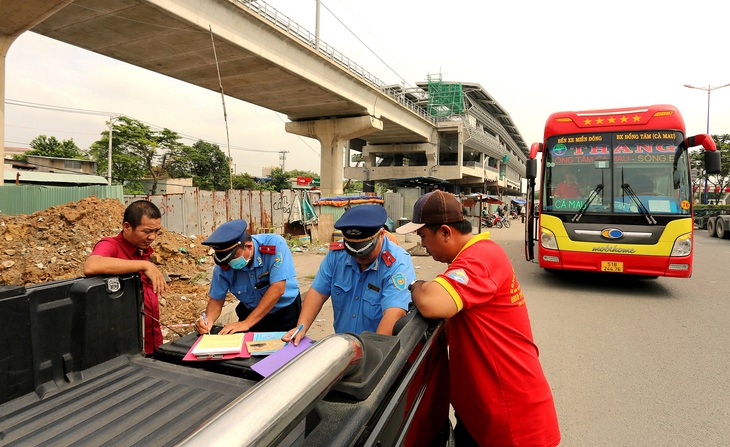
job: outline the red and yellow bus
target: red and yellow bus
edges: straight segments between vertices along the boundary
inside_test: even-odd
[[[703,146],[707,173],[712,174],[720,171],[720,155],[712,138],[705,133],[687,138],[683,119],[677,108],[669,105],[653,105],[645,107],[561,112],[550,115],[546,123],[543,142],[532,144],[527,167],[528,186],[525,252],[528,261],[533,260],[536,245],[539,266],[546,269],[609,272],[646,276],[690,277],[692,272],[693,252],[693,197],[689,150],[695,146]],[[538,154],[542,154],[538,188]]]

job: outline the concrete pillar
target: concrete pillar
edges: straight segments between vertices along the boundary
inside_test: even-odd
[[[5,99],[5,85],[6,55],[11,45],[18,36],[27,30],[31,29],[36,25],[73,2],[50,0],[36,0],[32,2],[14,2],[12,8],[3,4],[2,8],[12,11],[2,11],[7,13],[3,18],[3,28],[8,34],[0,35],[0,158],[3,162],[0,173],[4,174],[4,149],[5,109],[4,105]],[[4,175],[0,175],[0,185],[4,184]]]
[[[284,125],[287,132],[303,136],[317,139],[321,146],[320,179],[320,188],[322,192],[322,197],[333,196],[343,193],[343,148],[346,141],[383,129],[382,121],[371,116],[364,116],[360,117],[340,118],[318,120],[289,122]]]
[[[4,178],[5,162],[4,164],[5,152],[4,141],[5,137],[4,133],[5,127],[5,106],[6,56],[10,46],[17,36],[10,36],[2,35],[0,38],[0,158],[3,164],[0,168],[0,185],[4,185]]]
[[[0,185],[5,184],[5,57],[8,53],[8,49],[10,46],[10,42],[8,42],[8,36],[0,36],[0,160],[3,164],[0,168]]]

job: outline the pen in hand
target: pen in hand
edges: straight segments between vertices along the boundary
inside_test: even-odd
[[[206,316],[206,312],[204,311],[202,312],[202,316],[206,329],[208,330],[208,334],[210,334],[210,330],[208,326],[208,321]]]
[[[296,336],[297,335],[299,331],[303,329],[303,324],[300,324],[291,336],[289,341],[285,343],[284,347],[285,346],[289,344],[289,343],[294,341]]]

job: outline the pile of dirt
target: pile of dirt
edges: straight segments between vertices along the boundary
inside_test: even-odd
[[[9,216],[0,214],[0,285],[28,285],[83,276],[83,264],[98,240],[106,236],[116,236],[121,230],[125,206],[116,199],[100,199],[91,197],[27,215]],[[151,259],[170,279],[168,292],[160,298],[161,321],[171,327],[166,338],[177,338],[173,332],[186,333],[193,329],[183,325],[193,322],[205,308],[213,262],[206,247],[199,244],[205,237],[198,235],[186,236],[162,229],[153,245],[155,252]]]

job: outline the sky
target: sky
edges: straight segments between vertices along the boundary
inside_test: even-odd
[[[683,114],[688,134],[704,133],[707,127],[708,91],[686,88],[685,84],[706,88],[730,84],[730,60],[726,51],[730,42],[726,29],[730,3],[701,0],[680,3],[655,0],[596,2],[565,0],[494,1],[490,0],[444,1],[322,0],[320,15],[320,38],[386,83],[412,86],[436,74],[446,81],[480,84],[510,115],[528,145],[541,140],[546,117],[555,111],[631,107],[655,104],[675,104]],[[226,128],[219,94],[26,31],[11,45],[6,58],[6,97],[5,114],[5,147],[29,147],[30,140],[42,134],[62,140],[73,139],[83,150],[99,139],[111,114],[123,114],[139,120],[158,130],[165,127],[185,136],[185,145],[201,139],[216,143],[227,153]],[[225,100],[231,151],[236,172],[260,176],[264,167],[281,165],[280,151],[286,151],[285,170],[299,169],[319,172],[319,142],[285,132],[286,116],[227,96]],[[730,134],[730,87],[710,91],[710,134]],[[265,2],[310,31],[315,32],[315,0],[272,0]],[[15,105],[19,102],[101,112],[92,115]]]

